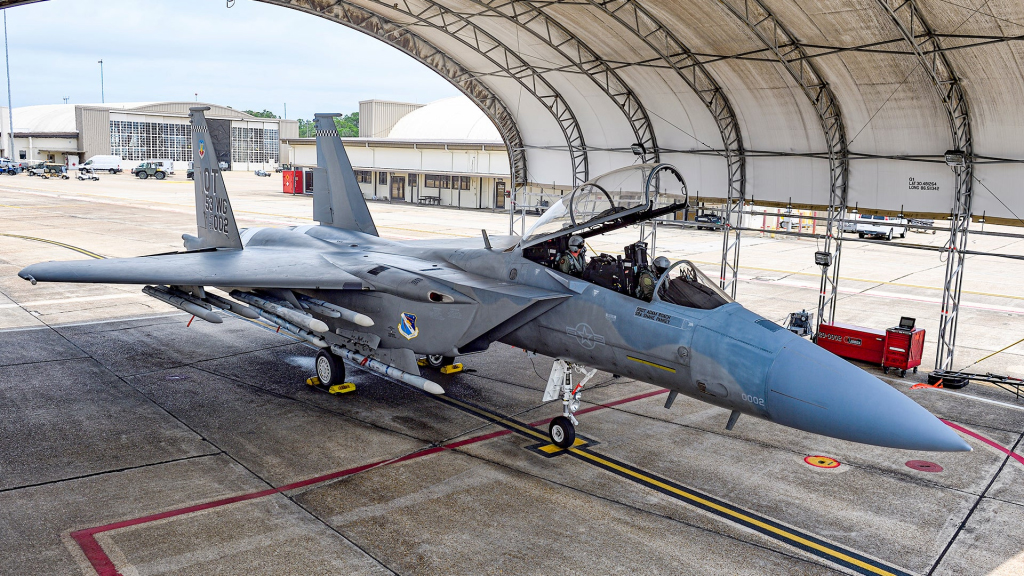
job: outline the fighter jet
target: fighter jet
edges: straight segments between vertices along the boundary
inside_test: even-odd
[[[202,107],[191,108],[197,235],[183,234],[185,251],[134,258],[39,263],[23,269],[18,275],[32,282],[145,284],[145,293],[207,321],[219,324],[225,312],[273,324],[318,348],[315,361],[316,375],[325,387],[343,383],[347,361],[434,394],[445,393],[441,386],[421,374],[418,359],[425,357],[435,366],[452,366],[456,357],[484,351],[495,341],[555,358],[544,399],[562,401],[562,415],[550,421],[551,442],[563,448],[573,446],[583,386],[596,369],[668,388],[668,408],[679,393],[732,411],[725,428],[731,430],[742,413],[808,432],[878,446],[927,451],[968,451],[971,446],[932,414],[886,383],[736,303],[690,261],[653,265],[642,241],[625,246],[625,256],[596,255],[588,260],[578,251],[588,238],[639,227],[686,206],[685,182],[678,170],[667,164],[633,166],[597,177],[555,202],[526,234],[436,241],[396,241],[380,238],[330,114],[316,114],[317,167],[314,171],[314,225],[238,230]]]

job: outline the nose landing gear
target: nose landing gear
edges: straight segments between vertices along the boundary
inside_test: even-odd
[[[555,361],[548,381],[543,400],[548,401],[553,400],[561,396],[563,408],[563,414],[551,420],[549,427],[549,435],[553,444],[564,450],[574,445],[575,439],[575,428],[579,423],[574,414],[580,407],[582,387],[596,374],[596,369],[587,371],[581,366],[560,359]],[[584,379],[574,386],[573,381],[573,374],[575,370],[585,374]]]

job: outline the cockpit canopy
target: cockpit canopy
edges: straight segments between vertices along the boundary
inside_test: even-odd
[[[656,288],[654,298],[659,301],[691,308],[710,310],[734,301],[715,283],[690,262],[685,260],[674,263],[660,278]]]
[[[564,197],[547,209],[541,217],[524,235],[522,246],[527,247],[561,235],[568,234],[634,213],[686,202],[687,192],[683,178],[673,166],[666,164],[641,164],[612,171],[594,178],[576,188],[570,195]]]

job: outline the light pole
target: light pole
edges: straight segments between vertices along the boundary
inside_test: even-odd
[[[11,161],[14,157],[13,117],[11,95],[10,70],[7,36],[7,11],[4,9],[4,26],[5,48],[5,55],[7,74],[8,108],[9,118],[8,131],[10,150],[8,151]]]
[[[101,103],[105,103],[104,79],[103,74],[103,61],[101,58],[98,62],[100,66],[101,78]]]

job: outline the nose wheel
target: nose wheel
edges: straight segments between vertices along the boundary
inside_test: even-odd
[[[559,416],[551,420],[549,428],[549,434],[553,444],[563,449],[571,447],[575,441],[575,426],[566,416]]]
[[[595,375],[596,369],[586,372],[583,367],[561,360],[556,360],[549,378],[548,386],[545,392],[544,401],[554,400],[560,396],[562,401],[563,409],[562,415],[552,419],[549,428],[549,435],[552,442],[555,446],[564,449],[572,447],[576,439],[575,428],[579,423],[574,414],[579,409],[581,402],[581,393],[583,386]],[[574,386],[573,379],[574,370],[585,374],[584,379]]]

